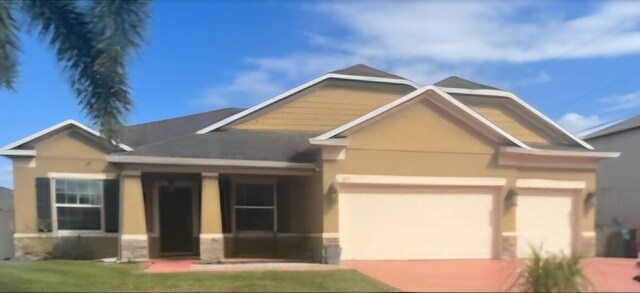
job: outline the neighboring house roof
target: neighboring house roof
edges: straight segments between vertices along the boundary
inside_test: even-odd
[[[328,79],[335,79],[359,81],[382,83],[401,84],[410,86],[417,89],[418,87],[415,83],[403,78],[377,70],[367,66],[366,67],[358,65],[339,70],[337,71],[346,71],[348,74],[333,73],[329,73],[308,82],[288,91],[266,101],[227,118],[212,124],[196,132],[198,134],[204,134],[218,129],[247,116],[262,109],[291,96],[310,87],[320,83]],[[382,75],[382,73],[390,77],[368,76],[371,75]],[[355,75],[355,73],[370,74],[368,75]]]
[[[331,73],[336,74],[356,76],[375,77],[397,79],[407,79],[402,77],[383,71],[377,69],[363,64],[356,64],[356,65],[330,72]]]
[[[211,124],[238,113],[244,109],[236,108],[225,108],[212,111],[174,118],[146,123],[124,126],[119,131],[119,137],[121,141],[134,148],[156,142],[169,139],[176,137],[194,133],[198,130]]]
[[[21,147],[46,136],[50,135],[70,129],[75,129],[85,134],[89,137],[101,143],[108,144],[100,134],[100,133],[74,120],[70,119],[33,134],[1,148],[0,149],[0,155],[11,156],[35,156],[36,154],[34,149],[26,149]],[[122,150],[127,151],[132,150],[132,148],[125,144],[121,143],[114,143],[113,145]]]
[[[113,157],[162,157],[185,158],[220,159],[273,161],[288,162],[313,162],[315,158],[312,154],[308,152],[310,145],[308,140],[309,134],[300,132],[264,131],[230,129],[202,134],[189,134],[139,147],[130,152],[113,154]]]
[[[474,82],[461,78],[457,76],[450,76],[434,84],[435,86],[452,88],[469,89],[482,89],[499,90],[501,89],[490,86]]]
[[[596,138],[617,133],[633,129],[640,128],[640,114],[630,118],[614,124],[599,130],[595,131],[584,136],[583,139],[587,140]]]

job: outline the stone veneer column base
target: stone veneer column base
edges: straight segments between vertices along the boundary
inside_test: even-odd
[[[580,250],[579,255],[582,257],[594,257],[596,254],[596,233],[592,231],[593,232],[582,232],[580,246]]]
[[[503,233],[501,237],[502,238],[501,249],[501,259],[509,260],[516,259],[517,257],[517,236],[513,234],[505,233]]]
[[[323,233],[322,238],[322,263],[327,264],[339,264],[341,256],[341,248],[339,244],[339,235],[336,233]]]
[[[148,238],[146,234],[140,235],[130,235],[124,234],[120,236],[120,259],[123,261],[144,261],[149,259],[149,249]]]
[[[224,239],[223,234],[200,234],[200,259],[204,262],[216,263],[222,261],[224,258]]]

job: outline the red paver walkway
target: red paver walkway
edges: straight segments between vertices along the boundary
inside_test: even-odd
[[[345,267],[356,269],[360,272],[404,291],[420,292],[427,291],[485,291],[490,292],[503,291],[511,285],[516,278],[515,272],[519,262],[513,261],[487,260],[414,260],[410,261],[343,261]]]
[[[519,261],[485,260],[427,260],[423,261],[344,261],[343,267],[355,269],[362,273],[379,280],[403,291],[498,291],[509,291],[516,279],[518,269],[523,263]],[[599,292],[640,292],[640,283],[631,280],[634,275],[640,274],[640,270],[635,265],[635,259],[590,258],[583,261],[584,272]]]
[[[605,292],[640,292],[640,282],[637,282],[632,279],[635,275],[640,275],[640,268],[635,266],[637,260],[633,259],[611,258],[592,258],[583,260],[583,271],[595,286],[598,291]]]

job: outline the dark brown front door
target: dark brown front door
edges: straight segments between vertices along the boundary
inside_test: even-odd
[[[162,254],[190,254],[194,253],[193,209],[192,189],[188,187],[179,187],[161,186],[159,192],[160,228],[160,245]]]

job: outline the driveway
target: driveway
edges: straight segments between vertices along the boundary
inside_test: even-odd
[[[423,261],[344,261],[342,266],[355,269],[362,273],[379,280],[403,291],[492,291],[508,291],[516,279],[518,267],[523,263],[519,261],[487,260],[427,260]],[[640,269],[636,268],[634,259],[589,258],[583,261],[584,272],[599,291],[620,292],[640,292],[640,283],[631,280],[634,275],[640,274]]]

